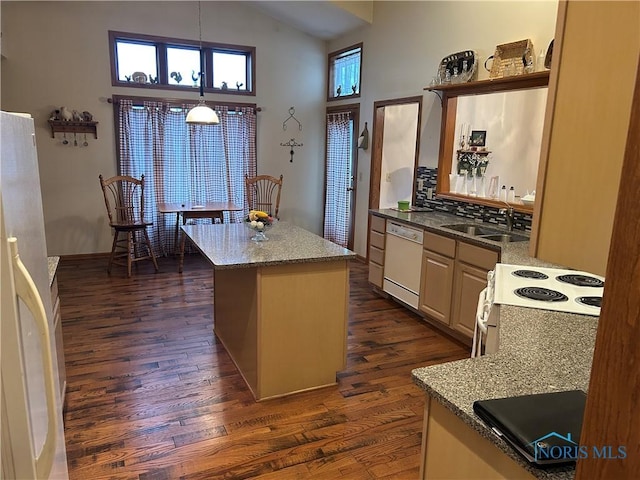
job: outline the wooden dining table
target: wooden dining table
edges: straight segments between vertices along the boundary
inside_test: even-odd
[[[199,203],[185,202],[183,203],[158,203],[158,211],[163,214],[176,214],[176,220],[174,234],[174,249],[178,246],[178,242],[180,223],[180,217],[182,217],[182,224],[185,225],[188,219],[197,218],[210,218],[213,224],[218,220],[223,224],[223,215],[225,211],[241,211],[242,207],[230,202],[209,202]],[[180,249],[178,253],[180,254],[180,261],[179,272],[182,272],[184,249],[184,237],[180,244]]]

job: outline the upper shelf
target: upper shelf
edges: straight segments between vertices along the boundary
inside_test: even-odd
[[[52,138],[55,138],[55,132],[74,133],[92,133],[97,140],[97,124],[99,123],[94,121],[88,122],[63,121],[57,120],[49,120],[49,124],[51,128],[51,132]]]
[[[549,81],[550,70],[506,77],[454,84],[443,84],[426,87],[423,90],[441,92],[448,97],[463,95],[481,94],[496,91],[513,90],[547,86]]]

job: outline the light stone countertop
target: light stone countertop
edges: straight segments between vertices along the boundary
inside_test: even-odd
[[[323,262],[327,261],[356,259],[355,253],[308,231],[284,221],[280,221],[264,232],[269,240],[262,242],[255,242],[250,239],[255,233],[242,223],[189,225],[182,227],[187,236],[216,269],[245,268],[293,263]]]
[[[49,287],[51,287],[53,283],[59,262],[60,258],[59,256],[50,256],[47,258],[48,262],[48,269],[49,283]]]
[[[415,369],[412,374],[415,383],[434,399],[450,410],[471,428],[490,441],[538,479],[572,479],[576,470],[573,466],[538,469],[531,466],[504,441],[496,436],[473,412],[473,401],[478,400],[575,389],[588,390],[598,318],[596,317],[505,305],[500,305],[499,350],[494,354]],[[460,223],[477,224],[464,218],[441,213],[421,212],[404,213],[391,210],[372,210],[379,215],[423,227],[428,230],[488,247],[500,249],[502,263],[556,267],[565,268],[530,257],[528,253],[529,242],[498,243],[441,228],[442,225]]]

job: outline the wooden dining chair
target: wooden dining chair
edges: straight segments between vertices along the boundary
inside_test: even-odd
[[[110,275],[112,264],[127,266],[127,276],[130,277],[133,263],[144,260],[151,260],[157,273],[158,266],[146,228],[154,223],[144,220],[144,175],[139,179],[129,176],[116,176],[106,179],[99,175],[100,184],[102,189],[110,225],[114,230],[112,248],[107,270]]]
[[[278,219],[280,198],[283,179],[282,175],[278,178],[267,175],[261,175],[253,177],[245,176],[245,184],[248,204],[250,210],[261,210]]]

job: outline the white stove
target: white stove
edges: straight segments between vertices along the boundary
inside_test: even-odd
[[[505,264],[498,263],[496,267],[494,276],[495,282],[493,303],[565,312],[586,315],[599,316],[602,297],[604,289],[604,277],[581,271],[552,268]]]

